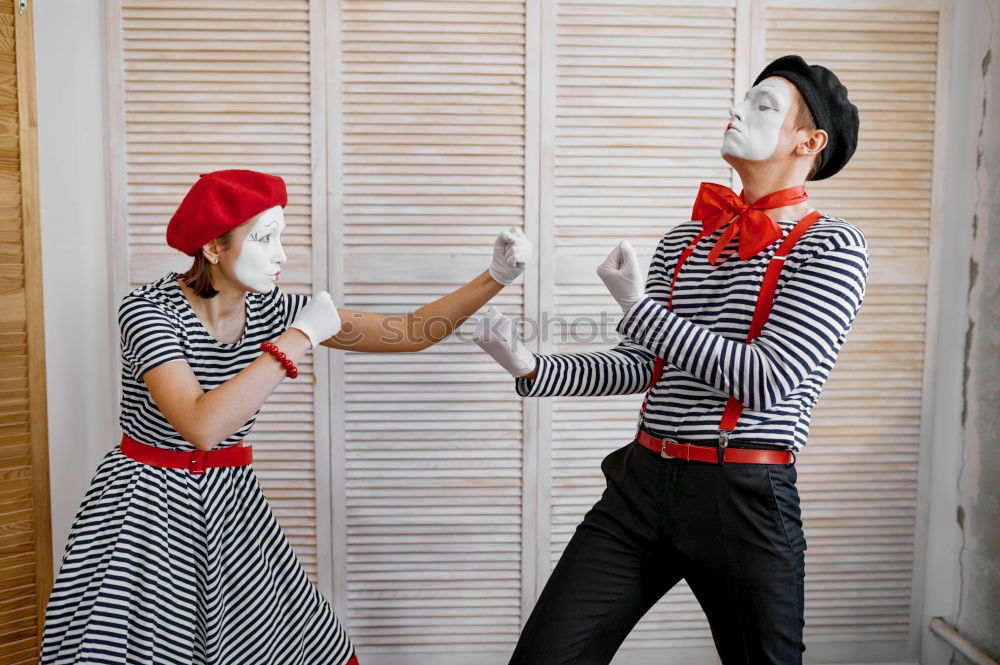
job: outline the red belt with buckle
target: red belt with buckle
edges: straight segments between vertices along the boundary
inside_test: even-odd
[[[655,452],[660,453],[661,457],[712,463],[719,463],[719,451],[723,450],[723,459],[725,463],[767,464],[787,464],[794,461],[793,453],[789,451],[743,449],[727,447],[723,449],[709,446],[701,446],[688,443],[682,443],[668,437],[657,437],[639,428],[637,435],[637,441],[645,447]]]
[[[136,461],[158,467],[186,469],[192,474],[204,474],[206,468],[245,466],[252,464],[252,447],[244,447],[242,440],[232,446],[223,449],[208,451],[195,450],[191,451],[164,449],[139,442],[123,434],[119,448],[126,456]]]

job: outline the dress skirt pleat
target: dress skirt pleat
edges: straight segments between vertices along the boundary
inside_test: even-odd
[[[116,448],[103,458],[75,519],[46,614],[41,663],[162,664],[221,664],[339,665],[353,661],[354,650],[327,600],[309,579],[273,515],[251,466],[207,469],[204,475],[193,475],[186,470],[155,467],[128,459]]]

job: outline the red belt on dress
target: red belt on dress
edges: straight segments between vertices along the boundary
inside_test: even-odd
[[[669,437],[657,437],[640,428],[637,432],[636,441],[652,451],[660,453],[661,457],[720,464],[720,457],[727,463],[768,464],[787,464],[794,461],[793,453],[788,451],[745,449],[740,448],[703,446],[680,442]]]
[[[136,461],[158,467],[186,469],[192,474],[204,474],[206,468],[245,466],[252,464],[252,447],[244,447],[242,440],[230,447],[218,450],[204,451],[199,450],[189,451],[164,449],[139,442],[123,434],[119,448],[126,456]]]

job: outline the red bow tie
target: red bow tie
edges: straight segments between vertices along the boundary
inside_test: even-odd
[[[722,227],[727,227],[708,255],[709,263],[714,264],[723,250],[734,237],[738,237],[738,253],[741,260],[747,260],[784,235],[780,227],[762,211],[794,204],[804,201],[808,198],[804,186],[793,187],[768,194],[748,205],[743,198],[743,192],[738,197],[730,188],[714,183],[702,182],[692,212],[692,220],[703,221],[702,232],[707,235]]]

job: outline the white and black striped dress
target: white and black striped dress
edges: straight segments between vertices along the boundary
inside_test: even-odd
[[[102,459],[75,519],[47,609],[41,663],[164,664],[262,664],[341,665],[355,658],[353,647],[326,599],[309,580],[272,513],[251,466],[207,469],[203,475],[143,464],[124,456],[116,446]],[[186,360],[207,392],[233,377],[260,354],[259,343],[278,337],[309,298],[285,293],[276,288],[267,294],[246,295],[247,322],[242,339],[228,345],[212,339],[190,308],[174,272],[125,296],[119,310],[123,361],[121,423],[124,432],[137,441],[170,449],[192,450],[158,411],[141,378],[143,373],[165,362]],[[229,447],[249,434],[256,414],[217,448]]]
[[[759,338],[745,344],[765,269],[781,242],[776,242],[745,262],[731,253],[726,261],[710,265],[706,256],[724,232],[722,228],[702,239],[683,266],[675,286],[672,312],[665,307],[679,254],[701,230],[701,222],[681,223],[662,238],[651,262],[643,298],[621,319],[617,329],[626,340],[608,351],[539,355],[536,378],[515,380],[518,393],[529,397],[620,395],[644,392],[649,387],[656,355],[665,358],[664,372],[650,395],[644,424],[655,433],[695,442],[714,442],[729,394],[745,405],[731,440],[738,444],[764,444],[799,451],[806,444],[812,411],[861,304],[865,291],[869,264],[866,239],[860,230],[842,219],[823,216],[801,237],[786,260],[775,293],[773,308]],[[781,221],[785,237],[797,222]],[[733,240],[726,252],[737,249]]]

